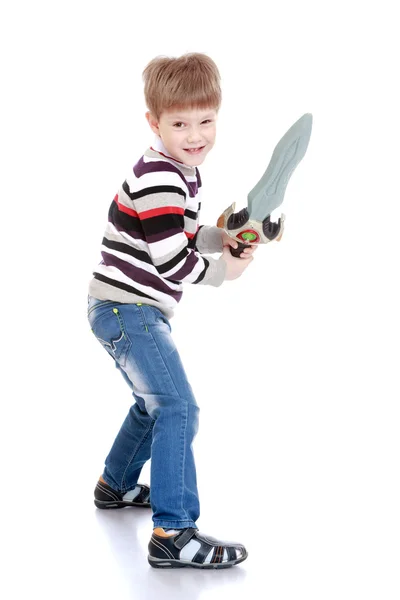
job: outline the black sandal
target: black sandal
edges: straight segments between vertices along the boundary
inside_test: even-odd
[[[215,569],[228,568],[244,561],[249,556],[245,548],[242,544],[230,542],[222,542],[201,533],[195,528],[186,528],[175,534],[170,535],[161,528],[156,528],[153,532],[148,548],[149,548],[148,563],[155,568],[177,568],[190,567],[206,569]],[[198,550],[192,548],[191,552],[186,553],[181,551],[192,540],[198,542]]]
[[[124,494],[116,491],[104,482],[99,480],[94,491],[94,502],[97,508],[104,509],[117,509],[130,506],[151,508],[150,499],[150,487],[144,484],[138,484],[141,488],[137,496],[131,501],[124,501],[123,498]]]

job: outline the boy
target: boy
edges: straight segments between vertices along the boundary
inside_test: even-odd
[[[198,429],[198,407],[172,338],[169,320],[182,295],[182,282],[220,286],[224,280],[232,280],[240,276],[253,259],[254,248],[246,249],[239,259],[231,256],[230,246],[237,248],[237,243],[218,227],[199,226],[201,181],[198,166],[202,164],[215,142],[217,116],[221,101],[220,80],[216,64],[205,54],[191,53],[178,58],[157,57],[144,70],[146,117],[156,138],[119,189],[110,207],[107,226],[102,244],[102,262],[95,270],[89,289],[88,317],[94,334],[112,358],[131,389],[135,400],[106,459],[104,471],[95,488],[95,506],[103,509],[139,506],[152,508],[154,529],[149,545],[149,564],[157,568],[191,567],[202,568],[221,568],[236,565],[247,558],[247,550],[240,544],[228,543],[205,536],[198,531],[199,503],[192,443]],[[150,488],[138,482],[141,469],[151,455],[151,505]],[[203,254],[223,252],[218,259]]]

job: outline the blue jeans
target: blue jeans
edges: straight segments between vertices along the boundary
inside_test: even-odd
[[[135,399],[106,459],[103,479],[114,489],[123,493],[133,489],[137,483],[143,465],[151,456],[151,499],[154,527],[180,528],[196,527],[195,523],[199,516],[199,501],[192,443],[198,430],[199,409],[171,335],[170,323],[163,313],[154,306],[142,304],[123,304],[89,297],[88,314],[90,325],[96,337],[111,357],[130,388]]]

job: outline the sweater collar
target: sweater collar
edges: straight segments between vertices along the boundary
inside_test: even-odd
[[[152,144],[151,149],[161,154],[165,158],[169,161],[177,166],[181,169],[189,170],[191,175],[196,173],[196,167],[191,166],[187,165],[182,162],[177,160],[169,155],[168,151],[165,147],[160,137],[156,135]]]

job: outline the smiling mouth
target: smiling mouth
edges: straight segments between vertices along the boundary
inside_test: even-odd
[[[201,146],[203,147],[193,148],[185,148],[184,150],[189,153],[194,154],[201,152],[204,148],[206,146]]]

